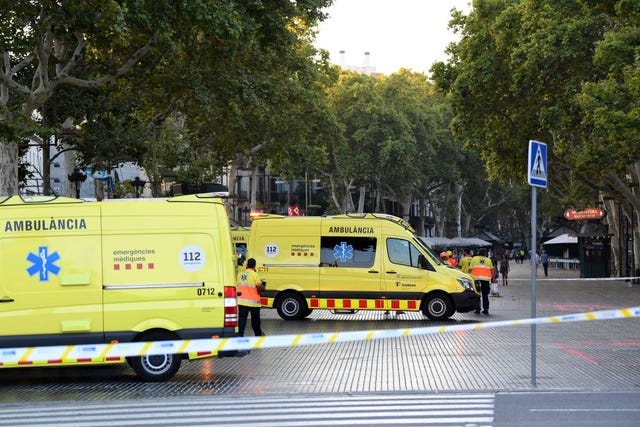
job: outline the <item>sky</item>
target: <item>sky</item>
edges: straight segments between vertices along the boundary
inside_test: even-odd
[[[369,52],[369,65],[375,67],[377,72],[390,74],[402,68],[408,68],[418,72],[427,73],[434,62],[447,60],[445,49],[450,42],[458,40],[459,36],[448,29],[450,10],[454,7],[466,13],[470,10],[470,0],[334,0],[334,4],[325,11],[329,13],[329,18],[319,25],[315,46],[329,51],[332,63],[343,66],[365,66],[365,52]],[[344,55],[339,55],[341,50],[345,51]]]

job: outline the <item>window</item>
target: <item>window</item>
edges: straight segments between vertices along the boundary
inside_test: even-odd
[[[321,237],[321,266],[328,267],[369,268],[373,266],[375,261],[376,247],[376,238],[360,237],[349,237],[331,236],[331,237]]]
[[[403,239],[389,238],[387,240],[387,250],[390,261],[395,264],[404,265],[418,268],[418,258],[420,253],[414,245],[408,241]]]

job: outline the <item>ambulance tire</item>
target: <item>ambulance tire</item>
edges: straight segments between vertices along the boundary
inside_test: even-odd
[[[277,298],[276,308],[280,317],[285,320],[301,320],[310,314],[306,301],[300,294],[293,292],[287,292]]]
[[[450,317],[455,311],[455,309],[451,298],[444,293],[437,292],[429,295],[423,300],[422,307],[423,314],[431,320],[444,320]]]
[[[307,309],[305,313],[304,319],[305,318],[312,314],[313,310],[314,309]]]
[[[132,357],[128,357],[127,361],[138,377],[145,382],[160,382],[165,381],[173,377],[179,369],[181,364],[182,355],[178,354],[167,354],[163,355],[159,355]],[[178,339],[172,334],[161,331],[150,331],[140,336],[136,341],[164,341]]]

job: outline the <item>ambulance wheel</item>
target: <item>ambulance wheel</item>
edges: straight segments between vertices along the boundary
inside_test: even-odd
[[[449,318],[453,314],[454,308],[452,301],[445,293],[435,293],[430,295],[423,301],[422,308],[423,314],[432,320],[443,320]]]
[[[142,380],[148,382],[159,382],[167,380],[173,377],[180,368],[182,355],[176,354],[166,354],[162,355],[155,355],[135,357],[128,357],[127,361],[138,377]],[[177,338],[174,335],[160,331],[153,331],[142,335],[135,341],[159,341],[174,340]]]
[[[291,292],[285,294],[278,298],[277,307],[277,311],[280,317],[285,320],[300,320],[307,316],[309,309],[304,298],[299,294]]]

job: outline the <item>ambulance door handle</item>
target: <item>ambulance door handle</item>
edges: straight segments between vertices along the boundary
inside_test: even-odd
[[[377,274],[380,272],[376,270],[369,270],[368,273]]]
[[[388,271],[385,273],[390,274],[396,274],[396,271]]]
[[[0,303],[9,302],[14,302],[14,299],[13,299],[9,297],[4,297],[0,299]]]

